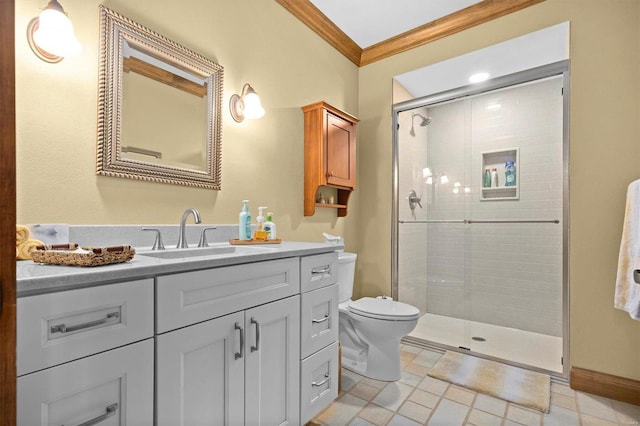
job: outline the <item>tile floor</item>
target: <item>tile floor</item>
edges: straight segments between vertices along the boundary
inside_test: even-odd
[[[550,413],[546,414],[444,382],[427,376],[427,372],[440,357],[441,353],[402,344],[403,377],[397,382],[385,382],[369,379],[344,369],[342,371],[342,391],[337,400],[307,425],[330,426],[348,425],[353,426],[401,426],[424,425],[447,426],[464,425],[487,426],[549,425],[560,426],[593,426],[640,425],[640,407],[572,390],[567,385],[552,383],[551,406]]]

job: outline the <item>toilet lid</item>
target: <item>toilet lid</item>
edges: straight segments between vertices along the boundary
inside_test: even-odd
[[[413,320],[419,316],[419,310],[415,307],[408,304],[388,299],[364,297],[349,304],[348,308],[351,312],[368,317],[392,320]]]

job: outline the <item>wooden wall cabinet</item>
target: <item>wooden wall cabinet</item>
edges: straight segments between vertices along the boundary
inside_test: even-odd
[[[347,213],[347,205],[350,194],[355,189],[356,171],[356,123],[360,120],[322,101],[302,107],[304,114],[305,168],[304,203],[304,216],[313,216],[316,207],[328,207],[337,208],[337,216],[344,217]],[[316,199],[319,189],[324,186],[335,189],[336,194],[334,203],[317,203]]]

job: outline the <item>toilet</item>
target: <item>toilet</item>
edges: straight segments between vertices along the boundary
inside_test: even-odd
[[[339,264],[338,280],[339,284],[339,339],[342,345],[342,366],[361,375],[378,380],[389,381],[395,381],[401,379],[400,350],[400,340],[414,329],[419,317],[419,310],[411,305],[396,301],[390,298],[378,298],[364,297],[355,301],[351,300],[354,280],[355,265],[357,254],[353,253],[341,253],[338,260]]]

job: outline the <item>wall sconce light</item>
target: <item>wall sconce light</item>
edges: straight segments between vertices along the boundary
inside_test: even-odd
[[[29,45],[35,54],[45,62],[54,63],[60,62],[65,56],[75,56],[81,53],[81,46],[74,33],[72,23],[68,18],[64,10],[57,0],[50,0],[47,5],[38,17],[33,18],[30,22],[27,29],[27,37]]]
[[[249,84],[244,84],[241,95],[235,94],[231,96],[230,103],[230,112],[233,118],[237,122],[242,122],[245,118],[250,119],[257,119],[263,117],[265,113],[265,111],[261,104],[260,98]]]

